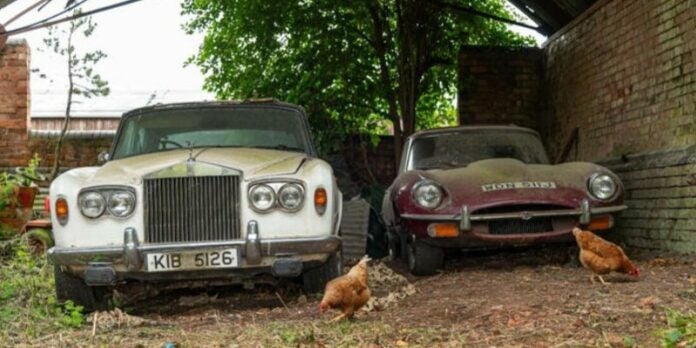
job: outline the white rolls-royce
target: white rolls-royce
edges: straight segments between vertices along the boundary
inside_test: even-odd
[[[272,100],[254,100],[239,102],[204,102],[148,106],[124,113],[110,152],[104,156],[105,163],[101,166],[72,169],[59,176],[50,186],[51,214],[55,246],[47,252],[55,265],[55,283],[58,300],[71,300],[89,310],[105,307],[112,286],[135,282],[169,285],[198,283],[233,284],[288,277],[300,278],[307,292],[321,291],[327,281],[339,275],[342,267],[340,238],[338,234],[342,198],[329,163],[317,158],[304,111],[301,107]]]

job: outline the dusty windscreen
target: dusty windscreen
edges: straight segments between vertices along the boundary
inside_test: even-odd
[[[478,131],[469,131],[445,133],[429,136],[424,136],[413,141],[409,157],[408,170],[443,169],[461,167],[480,160],[496,158],[513,158],[529,164],[544,164],[549,162],[540,140],[533,133],[521,132],[477,130]]]
[[[234,108],[206,108],[157,111],[142,115],[129,117],[123,126],[114,153],[114,159],[180,148],[221,147],[241,147],[262,148],[304,152],[310,152],[310,141],[300,114],[295,111],[276,108],[248,107],[236,107]]]

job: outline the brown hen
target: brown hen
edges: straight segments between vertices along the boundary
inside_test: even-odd
[[[595,276],[598,277],[602,284],[608,284],[604,280],[601,275],[616,272],[625,273],[635,277],[640,276],[640,270],[631,262],[622,249],[622,248],[615,244],[607,241],[589,231],[584,231],[576,227],[573,230],[573,234],[580,249],[579,259],[583,266],[594,272],[589,279],[594,283],[595,281]]]
[[[368,286],[368,278],[367,263],[370,258],[366,256],[361,259],[359,263],[352,267],[348,273],[332,280],[326,284],[324,295],[322,300],[319,305],[319,312],[323,313],[330,308],[340,310],[342,313],[330,321],[336,321],[345,318],[351,318],[357,310],[367,303],[370,297],[370,290]]]

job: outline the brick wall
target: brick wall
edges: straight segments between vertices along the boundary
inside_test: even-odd
[[[661,1],[638,1],[600,0],[582,15],[550,39],[544,48],[544,94],[546,101],[541,130],[552,156],[556,156],[564,146],[564,141],[576,126],[580,130],[576,159],[605,163],[618,172],[626,185],[628,209],[617,222],[617,229],[629,246],[683,252],[696,252],[696,145],[696,84],[696,4],[692,1],[665,0]]]
[[[100,152],[109,150],[112,142],[112,138],[100,138],[96,139],[66,139],[63,144],[62,157],[60,164],[64,169],[86,166],[92,166],[97,164],[97,158]],[[51,167],[54,162],[54,152],[56,139],[30,139],[28,143],[28,148],[31,154],[36,153],[42,158],[41,167]]]
[[[26,165],[33,154],[37,152],[42,159],[42,166],[50,168],[54,159],[53,151],[55,144],[55,140],[29,138],[29,127],[44,129],[60,129],[62,125],[62,119],[37,119],[30,123],[28,113],[30,100],[29,85],[30,61],[30,49],[25,40],[17,41],[10,40],[4,47],[0,48],[0,169]],[[61,164],[65,168],[92,165],[96,164],[98,153],[109,148],[112,138],[102,138],[100,139],[66,139]],[[109,127],[116,129],[119,119],[76,119],[71,124],[70,129],[80,130],[85,129],[105,129]]]
[[[27,113],[29,109],[30,98],[29,89],[29,62],[30,52],[26,40],[17,41],[9,40],[0,50],[0,167],[15,166],[25,164],[30,156],[30,152],[26,145],[28,138],[27,130],[28,126],[28,120]]]
[[[366,137],[354,136],[349,136],[344,144],[342,156],[347,164],[347,169],[353,181],[361,186],[369,184],[375,181],[384,186],[390,185],[396,175],[396,164],[394,158],[394,141],[392,136],[380,136],[378,146],[373,146]]]
[[[477,46],[465,46],[460,50],[458,67],[459,71],[458,101],[459,119],[460,124],[513,124],[536,128],[539,111],[539,98],[542,61],[542,50],[535,48],[485,47]]]

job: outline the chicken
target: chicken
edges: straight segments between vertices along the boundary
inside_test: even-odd
[[[324,295],[322,300],[319,305],[319,312],[323,313],[330,308],[340,310],[342,313],[330,321],[336,321],[345,318],[351,318],[357,310],[367,303],[371,294],[368,284],[368,279],[367,262],[371,260],[366,255],[356,265],[352,267],[348,273],[332,280],[326,284]]]
[[[590,278],[594,284],[595,280],[596,275],[603,284],[607,284],[602,277],[603,274],[607,274],[611,272],[616,272],[625,273],[635,277],[640,276],[640,270],[631,262],[622,249],[622,248],[597,236],[593,233],[589,231],[584,231],[576,227],[573,230],[573,234],[580,249],[579,259],[584,267],[590,269],[593,273]]]

